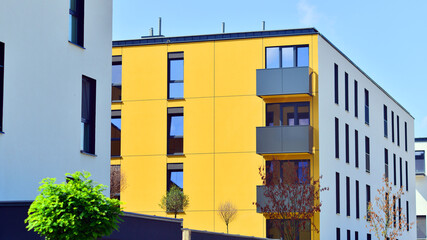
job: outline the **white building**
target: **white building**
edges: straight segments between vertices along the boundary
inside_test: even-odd
[[[0,87],[0,111],[0,205],[32,201],[38,193],[39,182],[46,177],[56,177],[58,182],[64,181],[64,174],[79,171],[89,171],[95,181],[109,186],[110,130],[111,74],[112,4],[112,0],[89,0],[41,1],[26,0],[18,1],[0,0]]]
[[[427,239],[426,221],[427,209],[427,181],[425,167],[425,156],[427,149],[427,138],[415,138],[415,162],[416,184],[416,210],[417,222],[416,226],[417,230],[417,239]]]

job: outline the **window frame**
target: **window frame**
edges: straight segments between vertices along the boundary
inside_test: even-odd
[[[407,153],[408,149],[408,145],[407,130],[407,123],[405,120],[404,125],[405,137],[404,135],[405,139],[405,150]]]
[[[167,81],[168,85],[167,92],[167,99],[170,100],[177,100],[184,99],[184,90],[185,68],[184,53],[183,51],[180,51],[176,52],[168,52],[167,57],[168,58],[167,63],[168,68],[167,75]],[[182,68],[183,75],[183,79],[181,80],[171,80],[171,61],[176,61],[178,60],[182,60],[183,64],[183,70]],[[181,83],[183,84],[182,93],[182,97],[171,97],[171,84],[173,84],[174,83]]]
[[[182,172],[182,189],[180,190],[184,191],[184,172],[183,163],[167,163],[167,172],[166,191],[168,192],[172,186],[172,173],[175,172]]]
[[[427,238],[427,219],[426,215],[417,215],[416,218],[417,235],[417,238]],[[420,225],[419,223],[421,218],[423,218],[424,225],[423,225],[424,227],[425,228],[420,230],[424,230],[424,236],[420,236],[418,235],[419,233],[419,225]]]
[[[391,111],[391,124],[392,136],[392,140],[393,144],[395,142],[395,138],[394,125],[394,111]]]
[[[118,129],[120,133],[120,137],[116,138],[113,138],[113,133],[111,133],[111,158],[117,158],[121,157],[121,126],[120,129]],[[120,118],[121,120],[121,110],[112,110],[111,113],[111,119],[115,119]],[[119,145],[118,150],[120,154],[118,155],[113,155],[113,141],[118,141],[119,143]],[[113,123],[111,121],[111,127],[113,127]]]
[[[369,125],[369,92],[365,87],[365,92],[364,90],[365,96],[365,124]]]
[[[415,150],[415,165],[416,175],[424,175],[425,177],[425,150]],[[418,161],[422,161],[423,169],[424,169],[423,172],[418,172],[417,169],[417,163]],[[422,158],[418,158],[417,160],[417,153],[422,153]]]
[[[81,101],[82,113],[81,117],[82,131],[82,135],[83,133],[82,139],[81,152],[87,154],[97,156],[95,155],[96,137],[96,97],[97,93],[96,87],[97,83],[95,79],[82,75],[82,97]],[[89,94],[88,98],[86,98],[87,103],[85,105],[85,91],[84,86],[88,86],[90,88],[87,90]],[[88,120],[84,116],[85,106],[89,107],[88,112]],[[86,130],[86,126],[89,128],[87,133]],[[83,83],[86,81],[87,85]]]
[[[0,133],[4,133],[3,122],[3,114],[4,108],[3,110],[4,100],[4,80],[5,52],[5,43],[0,41]]]
[[[346,157],[345,155],[346,159],[346,163],[350,164],[350,153],[349,138],[350,138],[349,133],[349,125],[347,124],[345,124],[345,135]]]
[[[122,86],[123,82],[122,75],[120,77],[120,84],[116,84],[112,82],[112,97],[111,95],[112,102],[122,102]],[[116,56],[112,56],[112,66],[116,66],[118,65],[122,66],[122,56],[120,55],[114,55]],[[119,98],[120,99],[114,99],[114,88],[116,88],[120,89]],[[121,69],[121,74],[122,72],[122,67]],[[113,79],[112,80],[113,82]]]
[[[358,81],[356,80],[354,80],[354,110],[355,108],[354,113],[356,118],[358,118]]]
[[[397,146],[400,146],[400,119],[399,115],[396,115],[397,132]]]
[[[304,44],[302,45],[295,45],[279,46],[275,46],[265,47],[265,69],[278,69],[276,68],[267,68],[268,64],[268,55],[267,53],[268,49],[274,48],[278,48],[279,50],[279,55],[278,53],[279,59],[279,67],[277,68],[285,68],[304,67],[309,67],[310,59],[310,47],[308,44]],[[282,50],[285,48],[292,48],[293,52],[293,66],[291,67],[283,67]],[[308,49],[308,65],[306,66],[298,66],[298,48],[304,48],[307,47]]]
[[[388,138],[388,110],[386,105],[384,103],[383,107],[383,111],[384,125],[384,137]]]
[[[370,221],[370,215],[368,211],[368,208],[371,201],[371,190],[370,185],[367,184],[366,187],[366,210],[367,214],[366,217],[367,215],[366,220],[369,221]]]
[[[359,168],[359,137],[358,130],[355,129],[355,167],[358,168]]]
[[[336,194],[336,214],[340,214],[340,173],[336,172],[335,180]]]
[[[338,159],[339,159],[339,120],[336,116],[335,118],[335,158]]]
[[[365,169],[367,173],[370,173],[370,138],[366,136],[365,137],[365,163],[366,169]]]
[[[346,216],[349,217],[350,217],[351,213],[350,206],[350,196],[351,198],[350,189],[351,191],[350,186],[350,177],[346,176]]]
[[[348,111],[349,111],[349,77],[347,72],[345,72],[345,110]]]
[[[393,154],[393,173],[394,185],[397,186],[397,169],[396,171],[397,167],[396,158],[396,154]]]
[[[84,23],[85,17],[84,19],[85,11],[85,0],[74,0],[70,0],[69,15],[69,29],[69,42],[76,45],[81,47],[84,48]],[[73,1],[75,1],[76,6],[76,10],[73,10],[71,5]],[[78,26],[74,26],[72,19],[76,17],[77,25]],[[78,36],[76,36],[72,35],[74,34],[73,27],[77,29],[75,34]]]
[[[184,155],[184,108],[182,107],[171,107],[167,108],[167,155]],[[183,135],[177,135],[171,136],[170,131],[171,131],[172,117],[174,117],[175,116],[182,116],[183,118],[183,125],[182,127]],[[170,139],[182,139],[182,151],[180,152],[170,151],[172,150],[172,146],[170,142]]]
[[[310,126],[311,122],[310,119],[311,111],[310,106],[310,102],[287,102],[285,103],[267,103],[265,112],[266,112],[265,120],[265,124],[268,128],[269,126],[267,120],[268,119],[267,114],[269,113],[267,110],[268,106],[277,105],[279,105],[280,111],[280,125],[278,126]],[[283,108],[286,107],[293,107],[294,109],[293,114],[294,112],[294,125],[284,125],[283,114]],[[308,125],[301,125],[299,124],[299,120],[298,107],[308,107]],[[273,126],[270,127],[274,127],[274,124]]]
[[[334,65],[334,100],[335,104],[339,105],[339,69],[337,64],[335,62]]]
[[[389,156],[388,149],[386,148],[384,148],[384,165],[385,163],[384,167],[385,167],[384,171],[385,171],[384,173],[385,177],[387,180],[388,182],[389,176],[389,159],[388,154]]]
[[[360,198],[359,181],[357,180],[355,181],[356,201],[356,219],[359,219],[360,217]]]

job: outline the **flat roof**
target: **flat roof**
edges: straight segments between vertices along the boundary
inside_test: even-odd
[[[115,47],[140,46],[145,45],[166,44],[195,42],[214,41],[226,40],[243,39],[253,38],[276,37],[288,36],[309,35],[315,34],[320,36],[353,65],[357,69],[366,77],[386,95],[405,111],[410,117],[414,118],[405,108],[390,95],[378,84],[371,78],[349,58],[316,29],[314,28],[302,28],[298,29],[270,30],[245,32],[227,33],[211,34],[199,35],[181,36],[169,37],[161,36],[143,37],[139,39],[121,40],[112,41],[112,46]]]
[[[423,138],[415,138],[415,142],[427,142],[427,137]]]

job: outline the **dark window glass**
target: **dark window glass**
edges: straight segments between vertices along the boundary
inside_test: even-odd
[[[346,143],[345,141],[346,147],[346,163],[349,163],[350,159],[349,141],[349,125],[347,124],[345,124],[345,136],[346,140],[345,138]]]
[[[400,119],[398,115],[396,115],[396,120],[397,136],[397,145],[400,146]]]
[[[336,104],[339,104],[339,86],[338,65],[336,64],[334,64],[334,100]]]
[[[406,215],[407,227],[407,231],[409,231],[409,203],[410,202],[406,201]]]
[[[406,185],[406,191],[408,191],[408,163],[409,162],[405,161],[405,171]]]
[[[369,205],[371,201],[371,192],[370,185],[366,185],[366,205],[367,217],[367,221],[370,221],[370,215],[368,211]]]
[[[296,239],[301,240],[310,240],[311,238],[311,227],[310,220],[293,220],[273,219],[267,219],[266,222],[267,234],[267,238],[277,239],[281,239],[281,232],[286,230],[282,230],[278,227],[285,229],[290,229],[291,226],[296,226],[296,230],[297,234]],[[303,221],[303,223],[297,222],[293,222],[296,221]]]
[[[295,103],[284,103],[266,104],[266,126],[283,126],[306,125],[310,125],[310,119],[309,102],[299,102]]]
[[[417,228],[417,238],[427,238],[426,223],[426,217],[425,215],[423,216],[417,216],[416,222]]]
[[[384,151],[384,155],[385,171],[385,178],[388,179],[389,177],[389,168],[388,153],[388,149],[385,148]]]
[[[96,81],[83,75],[82,80],[82,97],[81,130],[82,134],[81,149],[84,152],[92,154],[95,154],[95,130],[96,96]]]
[[[113,56],[112,69],[112,101],[120,101],[122,98],[122,91],[121,93],[122,85],[122,67],[121,56]],[[116,59],[121,59],[119,60],[114,60]]]
[[[355,231],[355,240],[359,240],[359,235],[357,231]]]
[[[397,197],[393,196],[393,227],[396,228],[396,214],[397,216],[396,207],[396,198]]]
[[[114,110],[113,112],[112,110],[111,123],[111,155],[112,157],[116,157],[121,156],[121,111],[119,110]]]
[[[408,151],[408,148],[407,139],[408,141],[407,136],[407,122],[404,123],[405,138],[405,151]]]
[[[399,224],[402,220],[402,214],[401,216],[402,212],[401,203],[401,198],[399,198],[398,201],[398,212]],[[401,224],[398,225],[399,229],[401,229]]]
[[[175,53],[169,53],[168,56],[168,98],[171,99],[176,99],[183,98],[184,96],[184,56],[183,52],[179,52]]]
[[[384,126],[384,137],[388,137],[388,118],[387,107],[385,104],[383,107]]]
[[[338,158],[339,158],[339,119],[337,118],[335,118],[335,157]]]
[[[183,191],[183,164],[181,163],[170,163],[168,164],[167,165],[167,191],[169,191],[172,186],[176,186]]]
[[[355,117],[358,117],[358,83],[355,79],[354,81],[354,109],[355,109],[354,111]]]
[[[360,217],[360,208],[359,203],[360,205],[359,194],[359,182],[357,179],[355,183],[356,193],[356,218],[359,219]]]
[[[299,67],[305,67],[309,66],[309,46],[284,46],[282,47],[270,47],[266,48],[266,68],[278,68]]]
[[[121,166],[119,165],[111,165],[110,170],[110,198],[112,198],[120,200],[121,184],[122,179],[121,170]]]
[[[365,137],[365,160],[366,168],[366,172],[370,172],[370,141],[369,137]]]
[[[183,154],[183,129],[184,125],[183,118],[183,108],[179,107],[177,108],[168,108],[168,154]]]
[[[340,237],[340,228],[336,228],[336,239],[338,240],[342,239]]]
[[[84,45],[84,0],[70,0],[69,19],[69,41],[75,44],[79,45],[83,47]]]
[[[349,73],[345,72],[345,110],[348,111],[349,111],[349,85],[348,74]]]
[[[358,168],[359,166],[359,143],[358,132],[359,131],[355,130],[355,167]]]
[[[396,167],[397,169],[396,165],[397,167],[396,162],[396,154],[393,154],[393,182],[396,187],[397,183],[397,174]]]
[[[4,64],[5,54],[5,44],[2,42],[0,42],[0,132],[3,132],[3,103],[4,85],[4,68],[5,62]]]
[[[371,240],[371,234],[368,233],[367,236],[367,240]]]
[[[267,184],[272,184],[276,185],[278,184],[285,183],[294,184],[295,182],[303,184],[308,182],[310,179],[310,171],[309,160],[274,160],[272,161],[266,161],[266,178]]]
[[[338,172],[336,172],[336,213],[339,214],[340,212],[340,177]]]
[[[394,129],[394,113],[392,110],[391,115],[391,119],[392,127],[391,125],[392,136],[392,140],[393,144],[395,140]]]
[[[416,174],[419,175],[424,175],[425,173],[425,151],[423,150],[417,150],[419,151],[415,151],[415,158]]]
[[[403,187],[403,175],[402,171],[403,171],[402,163],[402,159],[400,156],[399,160],[399,164],[400,170],[399,168],[400,172],[400,187]]]
[[[351,240],[351,234],[350,230],[347,230],[347,240]]]
[[[369,92],[366,88],[365,91],[365,123],[369,125]]]
[[[346,177],[346,216],[350,216],[350,178],[348,177]]]

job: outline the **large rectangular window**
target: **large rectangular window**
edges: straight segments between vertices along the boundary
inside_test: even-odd
[[[393,182],[396,187],[397,183],[397,173],[396,169],[397,167],[396,163],[397,165],[396,160],[396,154],[393,154]]]
[[[85,76],[82,76],[82,94],[81,131],[82,140],[81,141],[81,151],[86,153],[95,154],[95,132],[96,98],[96,82],[95,80]]]
[[[348,177],[346,177],[346,216],[350,216],[350,178]]]
[[[368,209],[369,209],[369,205],[371,201],[371,190],[370,185],[366,185],[366,207],[367,215],[366,213],[367,219],[366,217],[367,221],[370,221],[370,215]]]
[[[407,122],[405,122],[404,125],[405,137],[404,135],[405,139],[405,151],[408,151],[408,146],[407,131]]]
[[[182,52],[174,52],[172,53],[168,53],[168,99],[180,99],[184,98],[184,53]]]
[[[348,111],[349,111],[349,85],[348,74],[349,73],[345,72],[345,110]]]
[[[400,146],[400,119],[398,115],[396,115],[396,120],[397,136],[397,145]]]
[[[275,160],[271,161],[266,161],[266,180],[267,184],[272,184],[277,185],[283,183],[287,183],[291,184],[298,183],[302,183],[300,184],[307,183],[310,179],[310,169],[309,160]]]
[[[358,168],[359,168],[359,141],[358,132],[359,131],[355,130],[355,167]]]
[[[5,54],[5,44],[2,42],[0,42],[0,132],[3,132],[3,111],[4,85],[4,78]]]
[[[356,219],[359,219],[360,217],[360,204],[359,189],[359,182],[357,179],[355,183],[356,193]]]
[[[359,236],[358,231],[355,231],[355,240],[359,240]]]
[[[355,79],[354,81],[354,111],[355,117],[358,117],[358,83]]]
[[[384,126],[384,137],[388,137],[388,115],[387,106],[385,105],[383,105],[383,110]]]
[[[306,44],[301,46],[294,46],[272,47],[266,47],[266,68],[277,68],[300,67],[309,67],[309,48]]]
[[[364,94],[365,92],[365,123],[369,125],[369,92],[366,88]]]
[[[384,151],[384,162],[385,170],[384,175],[385,173],[385,177],[388,181],[389,175],[389,163],[388,158],[389,160],[388,155],[388,149],[385,148]]]
[[[391,111],[391,123],[392,139],[393,144],[395,140],[394,124],[394,113],[395,112]]]
[[[121,110],[113,110],[111,114],[111,157],[120,157],[121,155]]]
[[[336,173],[336,213],[339,214],[340,212],[340,175],[337,171]]]
[[[369,137],[365,136],[365,160],[366,172],[370,172],[370,141]]]
[[[345,124],[345,136],[346,152],[346,163],[349,163],[350,159],[350,154],[349,137],[350,137],[349,134],[349,125],[347,124]]]
[[[399,164],[400,170],[399,168],[400,172],[400,187],[403,187],[403,170],[402,163],[402,159],[400,156],[399,160]]]
[[[122,56],[113,56],[112,59],[112,101],[121,101],[122,99]]]
[[[183,139],[184,121],[183,108],[181,107],[175,107],[173,108],[168,108],[168,135],[167,154],[172,155],[176,155],[183,154]]]
[[[334,64],[334,102],[337,104],[339,104],[339,76],[338,65],[336,64]]]
[[[85,3],[84,0],[70,0],[69,17],[69,41],[73,43],[83,47],[84,45],[84,7]]]
[[[168,163],[167,166],[167,191],[169,191],[172,186],[176,186],[177,187],[183,191],[183,163]]]
[[[339,119],[337,118],[335,118],[335,158],[339,158]]]
[[[281,232],[286,230],[284,230],[278,229],[279,226],[284,227],[282,228],[287,229],[291,228],[291,226],[295,226],[296,228],[295,230],[297,233],[296,239],[303,240],[310,240],[311,238],[311,227],[310,220],[294,220],[272,219],[267,219],[266,222],[266,228],[267,238],[277,239],[281,239]],[[290,221],[303,221],[302,223],[298,222],[297,223],[293,223]]]
[[[425,151],[423,150],[419,150],[415,151],[415,161],[416,171],[416,175],[425,175]]]
[[[427,238],[427,234],[426,227],[427,229],[426,222],[426,216],[424,215],[420,215],[416,217],[417,233],[417,238],[423,238],[421,239]]]
[[[283,126],[306,125],[310,125],[310,117],[309,102],[297,102],[293,103],[282,103],[266,104],[266,126]]]

